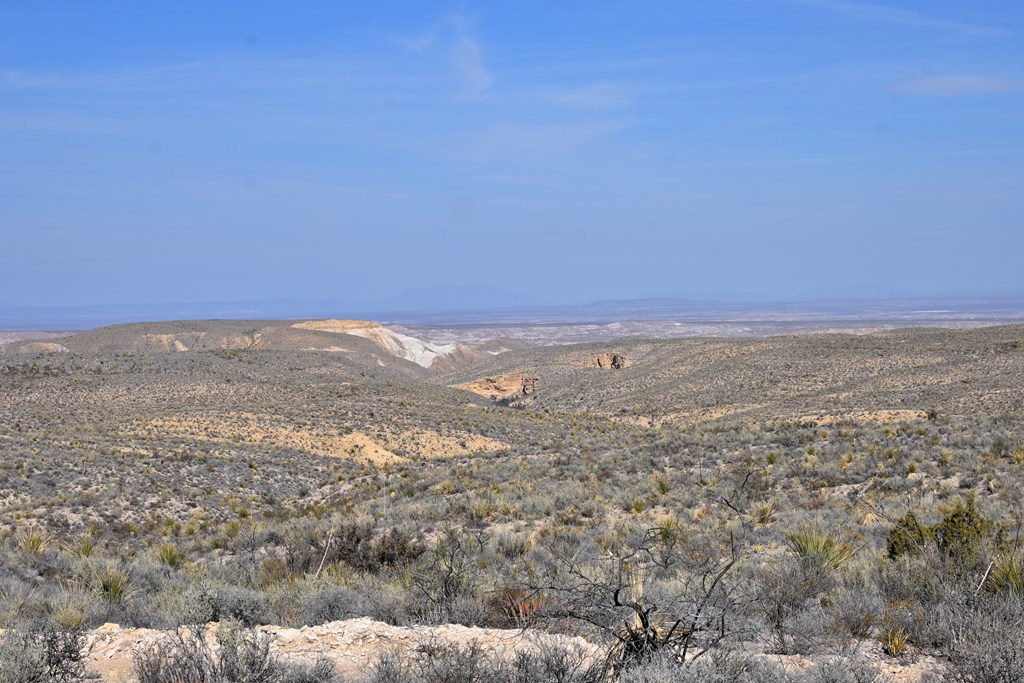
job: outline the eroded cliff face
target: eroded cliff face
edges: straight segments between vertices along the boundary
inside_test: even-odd
[[[388,354],[413,362],[422,367],[438,370],[451,370],[461,363],[477,359],[479,354],[465,346],[457,343],[437,344],[396,332],[376,322],[348,320],[316,320],[294,324],[293,328],[355,336],[370,340]]]
[[[498,402],[508,402],[534,393],[537,388],[537,378],[523,373],[511,373],[493,377],[486,377],[464,384],[456,385],[456,388],[464,389]]]
[[[617,352],[606,352],[589,359],[584,362],[585,367],[605,369],[620,369],[628,367],[632,364],[629,359]]]

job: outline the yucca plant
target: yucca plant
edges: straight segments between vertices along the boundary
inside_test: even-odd
[[[996,562],[993,566],[986,585],[991,592],[1020,597],[1024,597],[1024,560],[1019,556],[1014,556]]]
[[[92,533],[85,533],[77,543],[68,543],[63,546],[63,549],[70,554],[76,555],[81,558],[88,558],[92,556],[98,544]]]
[[[15,534],[15,542],[18,548],[27,555],[35,557],[43,554],[49,546],[49,539],[43,531],[34,529],[26,529]]]
[[[671,485],[669,481],[665,476],[661,475],[661,476],[656,477],[655,481],[658,493],[663,496],[667,495],[671,489]]]
[[[909,635],[905,629],[901,626],[897,626],[887,630],[882,639],[883,648],[886,653],[893,657],[899,657],[907,652],[909,641]]]
[[[682,528],[678,518],[673,515],[669,515],[658,521],[656,529],[658,537],[663,544],[670,544],[676,541],[681,534]]]
[[[184,562],[184,554],[180,548],[172,544],[166,544],[159,547],[156,552],[157,560],[162,564],[171,568],[176,569],[182,566]]]
[[[852,557],[855,551],[851,545],[843,541],[835,531],[827,531],[813,525],[806,525],[798,529],[784,533],[785,544],[796,556],[828,569],[836,570]]]
[[[125,572],[115,569],[106,569],[99,572],[96,576],[96,587],[102,598],[112,604],[119,605],[124,603],[128,596],[129,586],[129,577]]]
[[[774,503],[770,502],[759,502],[753,506],[751,513],[752,520],[756,526],[767,526],[773,523],[777,511]]]

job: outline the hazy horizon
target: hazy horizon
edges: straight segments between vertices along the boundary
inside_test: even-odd
[[[672,320],[699,322],[737,320],[760,321],[811,320],[845,322],[885,321],[902,326],[919,326],[933,323],[978,322],[1000,324],[1024,322],[1024,293],[963,293],[934,296],[871,298],[843,297],[808,299],[759,300],[748,298],[680,298],[614,299],[554,304],[495,303],[493,298],[475,301],[428,291],[411,293],[376,305],[353,306],[334,300],[253,300],[107,304],[75,306],[9,306],[0,301],[0,331],[74,331],[121,323],[185,320],[271,320],[341,318],[369,319],[391,323],[454,325],[581,323],[585,321],[601,324],[617,321]]]
[[[819,0],[728,0],[709,4],[655,2],[638,9],[613,3],[403,3],[388,5],[185,3],[162,7],[110,1],[68,6],[12,4],[0,10],[0,235],[0,303],[8,307],[100,306],[247,301],[331,301],[351,311],[435,305],[483,308],[668,297],[760,301],[926,297],[1024,292],[1019,262],[1024,249],[1024,5],[1006,0],[980,3]]]

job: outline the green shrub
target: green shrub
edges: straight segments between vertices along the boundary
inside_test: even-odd
[[[908,511],[889,532],[886,539],[887,557],[892,560],[904,555],[918,555],[924,550],[925,544],[933,538],[933,533],[928,527],[920,523],[913,511]]]
[[[989,533],[994,524],[978,512],[974,497],[970,495],[966,501],[958,501],[955,507],[937,524],[931,528],[937,547],[944,558],[953,570],[966,570],[972,568],[978,561]]]

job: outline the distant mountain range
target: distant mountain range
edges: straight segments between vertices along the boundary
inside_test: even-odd
[[[564,323],[604,324],[621,321],[669,320],[692,323],[713,322],[773,321],[900,324],[923,325],[934,323],[978,322],[1004,323],[1024,321],[1024,295],[975,296],[857,299],[832,299],[768,302],[709,301],[668,298],[598,301],[580,305],[555,305],[439,308],[430,306],[428,299],[407,307],[400,299],[379,308],[349,307],[331,300],[294,300],[78,306],[19,307],[0,305],[0,330],[83,330],[111,324],[151,321],[212,319],[234,320],[344,318],[419,325],[512,325]]]

